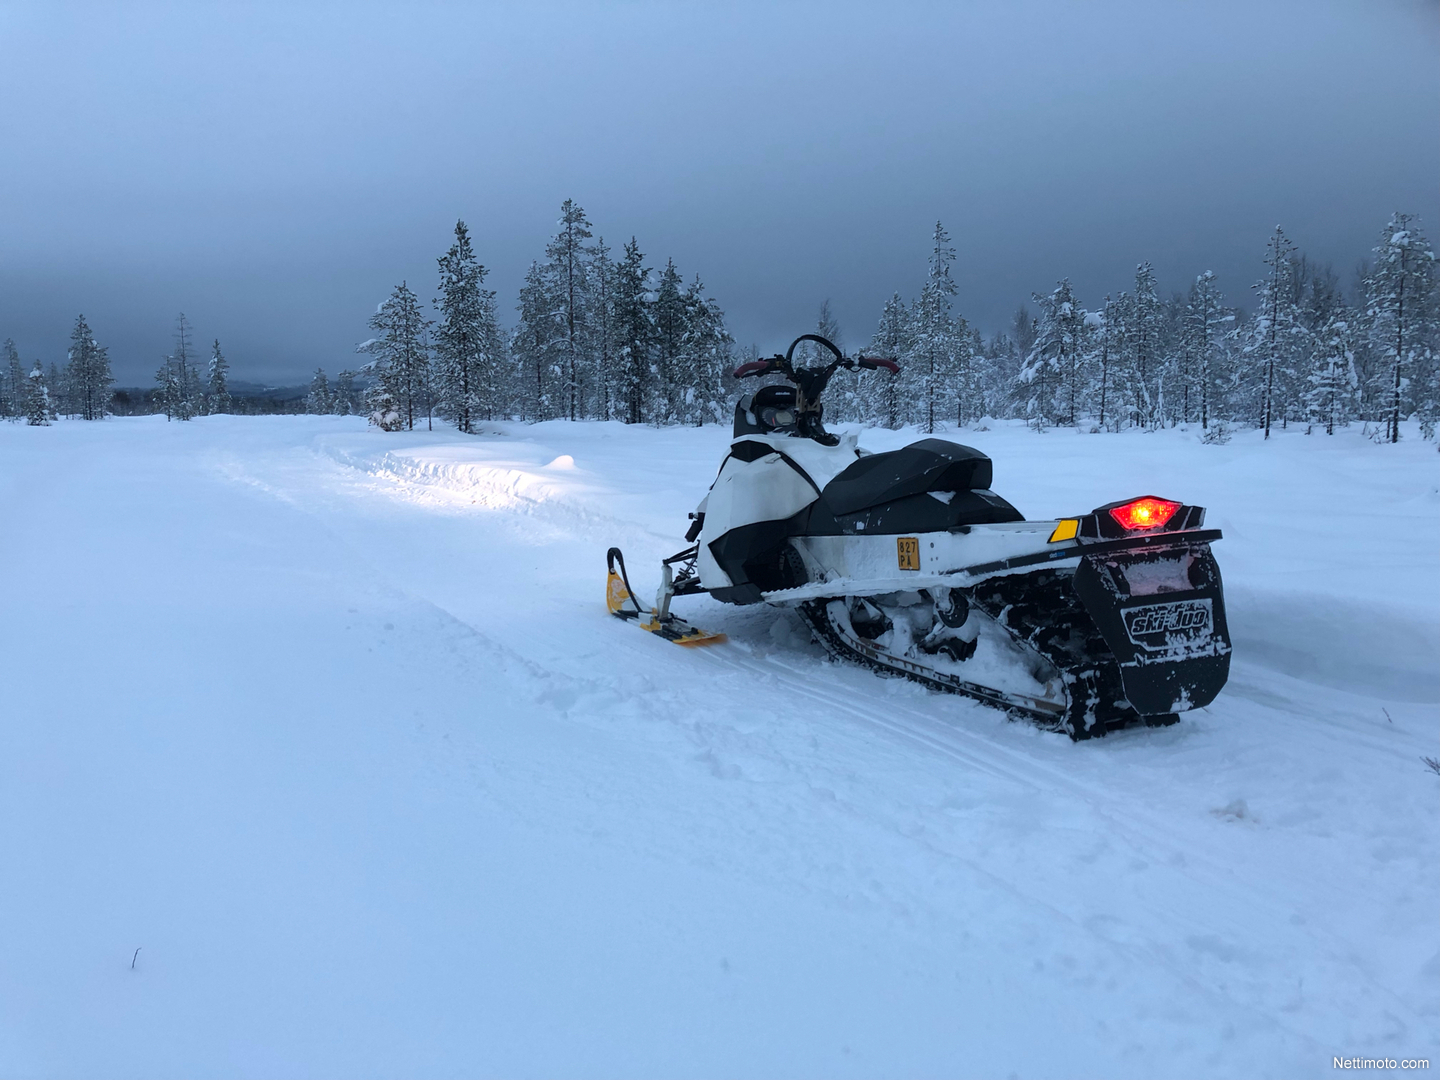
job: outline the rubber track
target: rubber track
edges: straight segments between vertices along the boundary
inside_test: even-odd
[[[931,669],[908,658],[893,658],[890,664],[853,648],[832,625],[827,610],[828,598],[800,604],[800,612],[824,646],[833,654],[883,675],[904,677],[943,692],[960,694],[1001,709],[1016,719],[1026,719],[1046,730],[1064,731],[1077,741],[1143,722],[1152,725],[1171,723],[1178,717],[1141,718],[1124,699],[1118,666],[1100,633],[1071,587],[1071,572],[1041,571],[988,581],[967,594],[971,601],[1023,644],[1035,650],[1061,670],[1071,703],[1064,717],[1030,707],[1010,694]]]
[[[959,694],[1003,710],[1013,718],[1029,720],[1046,730],[1069,731],[1068,721],[1051,712],[1034,709],[1002,691],[960,679],[931,669],[931,675],[924,672],[924,666],[906,658],[893,658],[899,662],[887,664],[853,648],[832,626],[827,612],[828,598],[806,602],[800,605],[801,614],[825,647],[834,655],[888,677],[904,677],[938,691]]]

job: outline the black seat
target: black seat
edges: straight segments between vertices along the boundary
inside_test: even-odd
[[[931,437],[900,449],[862,457],[833,478],[824,489],[824,497],[833,513],[843,515],[927,492],[956,492],[989,489],[993,478],[992,464],[988,456],[973,448]]]

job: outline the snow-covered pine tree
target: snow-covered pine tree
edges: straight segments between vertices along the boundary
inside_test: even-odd
[[[685,328],[679,350],[679,380],[683,388],[678,422],[700,426],[708,422],[718,422],[724,419],[725,379],[732,367],[734,341],[725,326],[723,313],[715,299],[704,296],[704,285],[697,276],[682,296],[685,307]]]
[[[653,418],[657,424],[674,422],[683,410],[682,399],[684,392],[681,351],[686,332],[687,307],[683,293],[683,281],[671,258],[660,273],[650,309],[654,330],[652,356],[655,373],[655,403],[653,407]]]
[[[983,415],[983,395],[976,359],[978,351],[976,347],[977,336],[965,317],[957,314],[952,317],[952,396],[955,404],[957,428]]]
[[[1218,362],[1221,356],[1221,337],[1227,316],[1223,306],[1223,298],[1214,271],[1206,271],[1195,279],[1190,288],[1185,311],[1185,336],[1187,353],[1193,366],[1194,387],[1198,400],[1194,403],[1203,429],[1208,429],[1217,379],[1221,375]],[[1186,414],[1188,419],[1190,402],[1186,401]]]
[[[41,363],[37,360],[27,380],[27,390],[25,406],[26,422],[31,426],[44,426],[49,424],[54,417],[54,408],[51,402],[49,390]]]
[[[589,339],[587,350],[593,361],[593,415],[602,420],[614,419],[619,399],[615,352],[615,320],[614,293],[616,269],[608,247],[601,236],[592,248],[586,274],[590,287],[590,318],[587,323]]]
[[[1030,387],[1026,416],[1039,423],[1061,423],[1074,427],[1084,407],[1084,373],[1083,361],[1086,351],[1086,314],[1074,295],[1069,278],[1061,281],[1047,297],[1036,294],[1032,297],[1040,309],[1036,338],[1018,378],[1018,384]]]
[[[1266,277],[1252,287],[1258,294],[1257,310],[1249,325],[1244,348],[1248,367],[1241,381],[1241,391],[1256,407],[1259,422],[1268,440],[1273,422],[1278,416],[1283,423],[1289,411],[1285,393],[1290,384],[1291,365],[1297,334],[1301,329],[1293,293],[1294,247],[1278,224],[1267,244],[1265,259]]]
[[[332,396],[332,411],[335,415],[346,416],[356,414],[359,399],[355,381],[357,373],[349,369],[343,369],[337,373]]]
[[[1127,374],[1130,382],[1129,393],[1133,403],[1133,421],[1137,426],[1152,427],[1161,419],[1156,407],[1159,390],[1160,363],[1162,355],[1163,312],[1153,268],[1147,260],[1137,267],[1135,278],[1135,291],[1128,306],[1126,341],[1130,351]]]
[[[1314,337],[1316,346],[1308,377],[1309,389],[1305,399],[1307,418],[1312,424],[1323,426],[1327,435],[1333,435],[1336,426],[1348,423],[1353,413],[1356,384],[1354,362],[1355,321],[1343,307],[1335,307],[1327,322]]]
[[[439,261],[441,285],[435,305],[441,316],[435,331],[435,378],[441,415],[451,419],[462,432],[473,433],[478,420],[492,418],[496,411],[503,357],[497,323],[494,291],[482,288],[488,270],[476,259],[464,221],[459,221],[455,230],[455,243]]]
[[[0,371],[6,390],[6,408],[5,415],[7,419],[18,420],[26,415],[26,403],[28,395],[28,384],[18,351],[12,339],[7,338],[0,348],[3,352],[4,367]]]
[[[198,364],[193,341],[193,329],[183,312],[177,316],[173,351],[168,359],[172,371],[169,390],[170,398],[170,407],[167,415],[176,420],[189,420],[200,413],[203,404],[199,388]]]
[[[1382,230],[1370,273],[1365,282],[1366,312],[1370,335],[1388,367],[1386,438],[1393,443],[1399,441],[1401,420],[1411,412],[1419,413],[1426,426],[1434,424],[1437,400],[1436,367],[1435,255],[1413,215],[1395,212]]]
[[[910,420],[909,401],[905,395],[902,378],[911,350],[911,337],[908,311],[900,295],[896,293],[885,303],[875,331],[866,350],[867,354],[896,360],[902,367],[901,375],[877,374],[861,387],[869,386],[868,402],[863,412],[856,418],[873,422],[894,431]]]
[[[80,315],[72,332],[66,372],[67,396],[70,410],[85,420],[97,420],[105,417],[113,383],[107,349],[98,344],[83,315]]]
[[[179,392],[176,378],[174,361],[172,356],[167,355],[162,358],[161,363],[155,374],[156,385],[155,396],[156,404],[169,421],[177,418]]]
[[[378,336],[362,344],[357,350],[376,357],[369,366],[375,378],[369,402],[371,422],[383,430],[413,429],[415,421],[424,407],[430,357],[430,350],[427,333],[431,324],[424,316],[418,298],[403,280],[371,316],[368,325]]]
[[[317,368],[305,400],[306,412],[312,415],[327,415],[331,413],[333,406],[333,400],[326,374],[322,368]]]
[[[74,410],[70,406],[67,381],[56,363],[52,361],[49,366],[47,377],[47,385],[51,410],[50,419],[55,421],[60,415],[71,416]]]
[[[1182,294],[1174,293],[1161,303],[1161,328],[1159,350],[1159,375],[1157,381],[1156,414],[1158,423],[1162,425],[1167,422],[1172,426],[1189,421],[1188,407],[1193,376],[1192,359],[1187,351],[1184,329],[1185,298]]]
[[[512,352],[521,370],[522,388],[520,396],[521,413],[529,420],[541,422],[554,416],[554,384],[560,358],[562,345],[557,330],[555,299],[551,292],[551,282],[541,265],[533,261],[521,287],[518,307],[520,318],[512,336]]]
[[[1118,354],[1117,345],[1115,301],[1108,294],[1096,315],[1093,346],[1094,367],[1094,381],[1089,395],[1096,411],[1096,427],[1104,431],[1107,423],[1107,412],[1112,406],[1111,397],[1113,390],[1113,367]]]
[[[997,341],[990,360],[991,377],[997,413],[1009,416],[1024,416],[1024,400],[1019,391],[1019,375],[1025,359],[1033,348],[1038,329],[1038,321],[1023,302],[1012,316],[1008,334],[1002,335]]]
[[[916,366],[920,398],[921,421],[927,433],[934,433],[937,418],[949,415],[954,392],[956,333],[951,314],[952,299],[956,290],[949,271],[955,254],[941,222],[937,221],[933,234],[928,278],[912,310],[912,364]]]
[[[546,248],[547,264],[545,270],[553,303],[552,316],[558,324],[559,365],[562,383],[560,389],[565,414],[572,422],[583,415],[583,391],[591,365],[586,354],[589,283],[586,274],[590,249],[584,244],[592,235],[584,210],[568,198],[562,205],[558,232]]]
[[[233,404],[228,388],[228,362],[222,352],[219,341],[214,339],[212,349],[212,355],[209,362],[208,380],[206,402],[207,412],[211,414],[226,414],[230,412]]]
[[[647,400],[653,382],[652,359],[655,333],[649,293],[649,272],[634,237],[625,245],[623,257],[617,266],[615,289],[615,319],[617,335],[617,358],[620,374],[622,399],[626,423],[644,423]]]

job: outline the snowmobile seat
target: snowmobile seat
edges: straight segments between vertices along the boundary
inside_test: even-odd
[[[832,512],[839,515],[894,502],[905,497],[930,492],[958,492],[989,489],[993,478],[992,463],[988,456],[973,448],[931,437],[898,450],[878,453],[860,458],[837,475],[826,486],[823,494]]]

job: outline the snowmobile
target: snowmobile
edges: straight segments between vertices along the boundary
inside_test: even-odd
[[[1080,740],[1135,724],[1164,725],[1213,700],[1227,680],[1231,653],[1220,574],[1210,546],[1222,533],[1204,528],[1205,508],[1151,495],[1129,498],[1066,517],[1031,522],[992,489],[993,462],[976,448],[928,437],[895,451],[872,453],[857,446],[857,435],[826,432],[820,398],[837,369],[900,372],[895,360],[861,356],[849,358],[822,336],[806,333],[783,354],[744,363],[733,374],[738,379],[776,375],[784,378],[741,397],[735,409],[733,442],[708,493],[691,516],[686,549],[663,561],[656,604],[646,611],[635,598],[619,548],[608,550],[607,604],[612,613],[679,645],[698,646],[724,641],[670,612],[673,598],[704,593],[737,606],[764,603],[794,608],[834,657],[978,700]],[[795,366],[795,348],[806,341],[834,356],[825,366]]]

